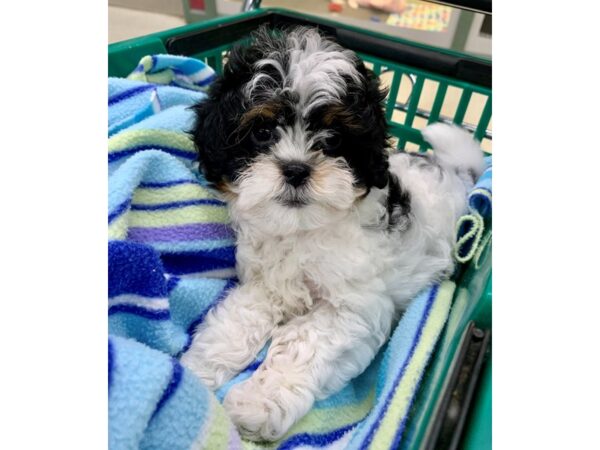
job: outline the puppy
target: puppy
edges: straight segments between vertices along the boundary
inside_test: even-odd
[[[250,364],[270,339],[267,357],[249,379],[231,388],[223,404],[242,434],[252,440],[277,440],[312,407],[314,401],[336,392],[366,368],[390,334],[394,321],[418,292],[449,275],[453,269],[452,251],[456,221],[466,208],[466,193],[482,170],[483,159],[477,143],[464,130],[440,124],[429,126],[422,134],[434,147],[434,155],[412,155],[390,151],[383,102],[385,95],[376,76],[352,53],[308,27],[270,33],[265,28],[254,34],[252,43],[232,48],[222,75],[211,87],[208,98],[195,106],[196,120],[193,135],[204,176],[220,190],[228,201],[231,218],[237,233],[237,268],[240,282],[195,330],[193,342],[181,361],[210,387],[216,389]]]

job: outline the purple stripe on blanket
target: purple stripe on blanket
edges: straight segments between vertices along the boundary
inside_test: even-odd
[[[227,450],[243,450],[244,448],[240,436],[235,427],[231,424],[230,426],[229,424],[229,436]]]
[[[133,227],[128,229],[128,239],[133,241],[142,242],[165,242],[186,240],[209,239],[215,239],[234,238],[234,233],[230,226],[224,224],[206,223],[185,225],[156,228],[139,228]]]

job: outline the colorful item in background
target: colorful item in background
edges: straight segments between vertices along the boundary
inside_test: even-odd
[[[452,8],[448,6],[439,5],[418,0],[407,0],[404,10],[398,14],[391,14],[386,21],[388,25],[417,30],[435,32],[443,32],[447,30],[452,14]]]
[[[349,5],[354,8],[354,5],[365,7],[369,7],[374,9],[383,11],[391,13],[401,13],[405,9],[407,0],[353,0]]]
[[[206,10],[205,1],[203,0],[189,0],[189,6],[190,10],[198,11],[202,12]]]

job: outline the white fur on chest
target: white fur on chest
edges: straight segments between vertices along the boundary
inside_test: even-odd
[[[243,283],[260,283],[271,296],[271,301],[280,306],[282,317],[304,314],[316,302],[324,300],[336,305],[343,300],[349,284],[371,283],[383,269],[376,264],[372,264],[378,254],[378,247],[373,245],[374,235],[361,227],[358,216],[354,214],[331,226],[312,231],[300,232],[287,236],[269,237],[259,240],[245,238],[243,232],[239,235],[237,259],[240,278]]]
[[[375,189],[341,220],[316,230],[302,231],[283,236],[271,236],[252,228],[238,229],[238,272],[242,282],[259,284],[269,296],[268,300],[278,312],[278,320],[285,321],[291,317],[304,314],[319,301],[352,307],[352,303],[363,303],[370,300],[359,296],[365,290],[377,292],[393,303],[396,310],[403,310],[415,295],[429,283],[447,274],[453,267],[451,254],[454,229],[447,224],[455,222],[465,205],[464,189],[454,177],[440,177],[435,173],[426,174],[409,166],[407,156],[399,156],[391,159],[392,170],[409,183],[412,196],[411,226],[402,232],[388,232],[385,192]]]

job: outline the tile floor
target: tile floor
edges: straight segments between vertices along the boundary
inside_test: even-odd
[[[174,16],[125,8],[114,6],[109,6],[109,43],[118,42],[124,40],[149,34],[155,32],[177,27],[187,24],[183,18]]]

